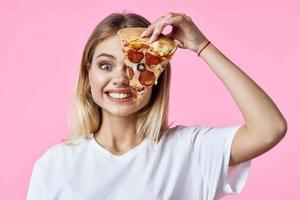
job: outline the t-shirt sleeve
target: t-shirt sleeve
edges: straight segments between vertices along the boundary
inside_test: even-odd
[[[29,184],[27,195],[27,200],[42,200],[47,199],[44,180],[43,179],[40,166],[37,161],[36,161],[33,168]]]
[[[227,195],[240,193],[244,187],[246,183],[251,163],[251,160],[239,164],[234,166],[229,167],[230,156],[231,152],[231,148],[234,137],[241,125],[235,125],[237,126],[225,127],[194,127],[192,136],[193,136],[192,140],[194,148],[194,154],[199,161],[201,173],[208,185],[210,192],[218,199]]]

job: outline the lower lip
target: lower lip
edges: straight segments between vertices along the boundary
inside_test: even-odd
[[[122,99],[122,98],[119,99],[110,97],[107,93],[105,93],[109,100],[113,101],[114,102],[119,102],[119,103],[123,102],[123,103],[132,101],[133,99],[133,97],[127,98]]]

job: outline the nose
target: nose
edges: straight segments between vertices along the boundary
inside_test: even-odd
[[[113,84],[115,85],[128,86],[129,84],[129,79],[126,72],[127,68],[126,65],[123,65],[123,67],[121,67],[116,70],[116,74],[113,80]]]

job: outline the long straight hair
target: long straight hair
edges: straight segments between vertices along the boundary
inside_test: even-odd
[[[81,62],[79,74],[72,96],[71,106],[69,112],[69,119],[70,131],[69,136],[63,143],[73,145],[76,139],[82,138],[91,139],[96,132],[101,128],[101,108],[94,101],[91,94],[91,89],[89,81],[88,74],[90,67],[89,63],[91,63],[96,46],[102,41],[115,34],[122,28],[131,27],[147,27],[151,24],[146,18],[134,13],[113,13],[102,20],[95,28],[89,38],[85,46]],[[148,104],[139,111],[136,127],[137,134],[144,138],[148,138],[158,144],[163,132],[171,126],[168,122],[169,97],[171,70],[170,64],[168,63],[158,80],[157,85],[153,85],[151,98]]]

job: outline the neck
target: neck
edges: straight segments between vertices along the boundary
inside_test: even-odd
[[[100,130],[96,133],[95,134],[95,138],[99,144],[100,143],[103,146],[116,152],[123,152],[128,150],[140,143],[140,142],[144,139],[136,135],[136,130],[137,114],[123,117],[112,115],[108,113],[102,113],[102,121]]]

